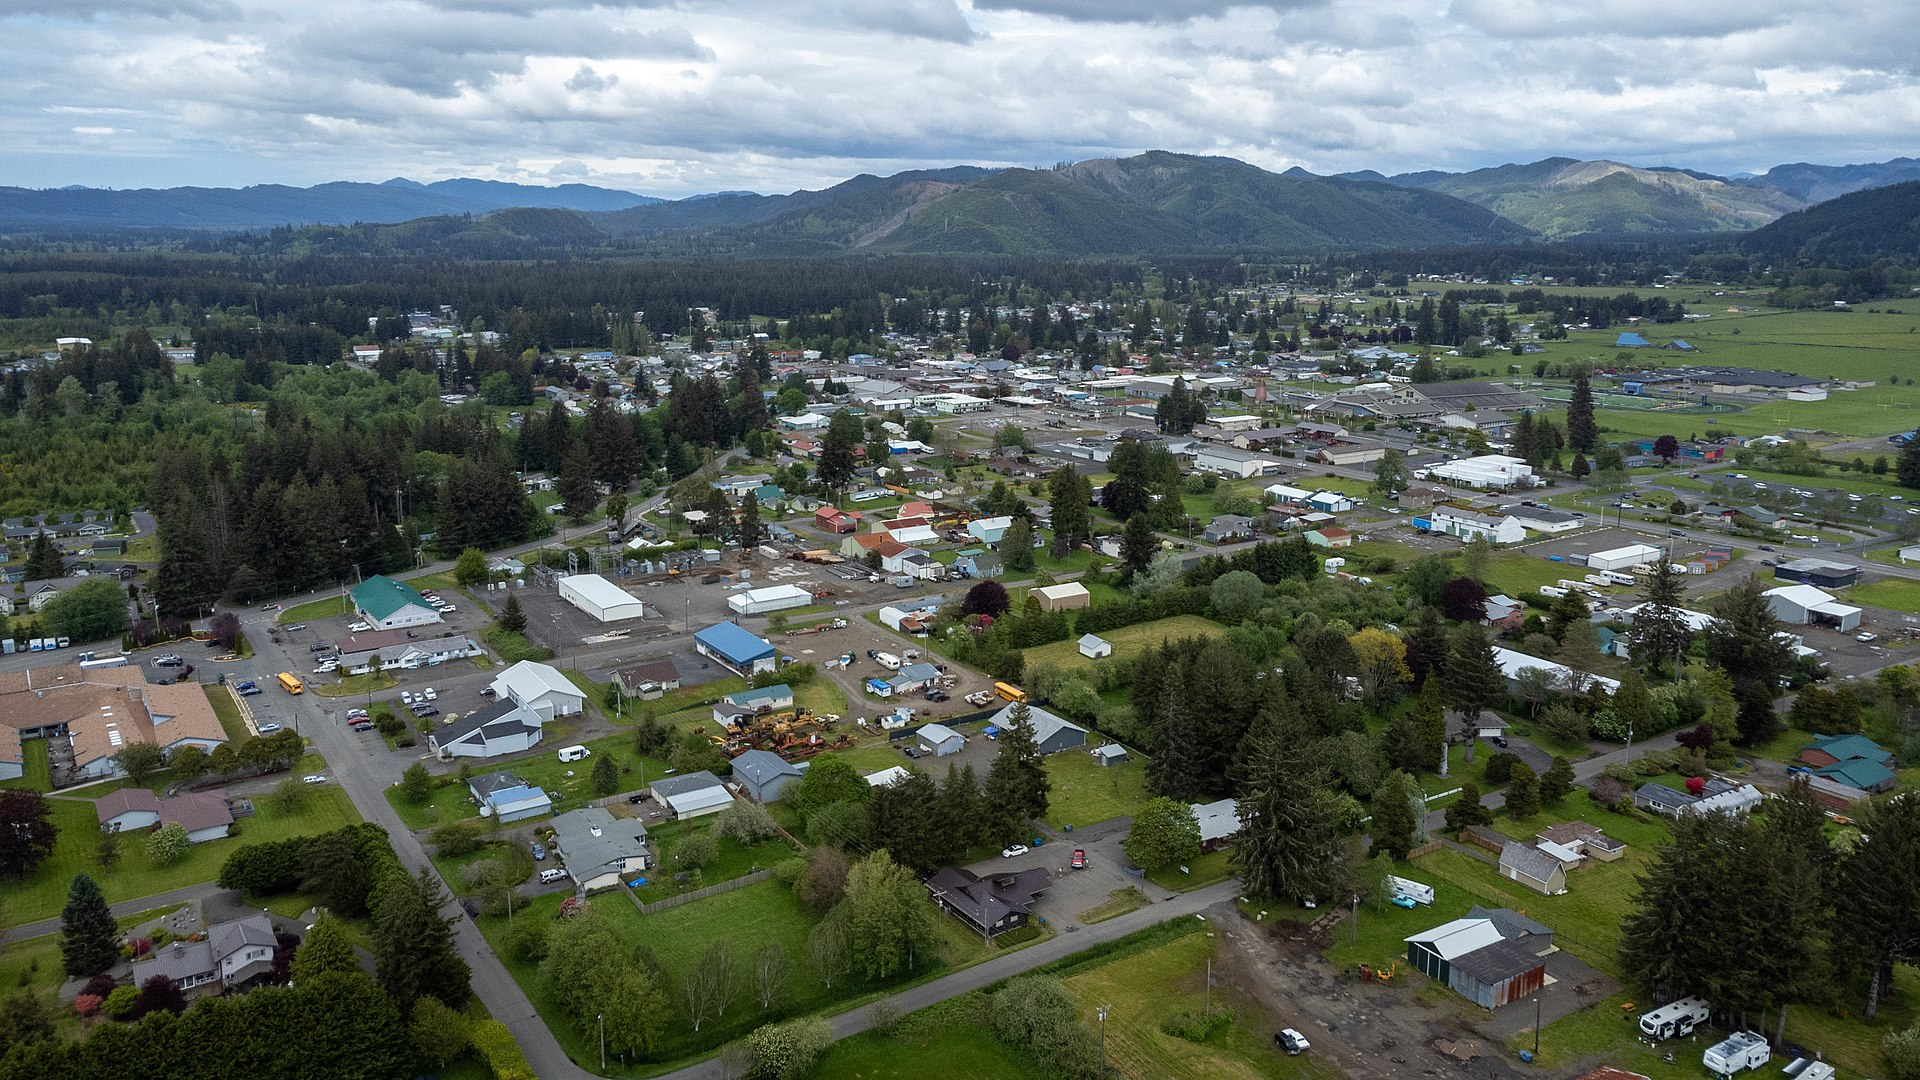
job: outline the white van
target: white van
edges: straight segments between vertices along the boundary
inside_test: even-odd
[[[874,657],[875,662],[884,668],[891,671],[898,671],[902,664],[898,657],[886,652],[879,652]]]
[[[567,877],[567,871],[560,868],[549,868],[541,871],[539,875],[539,883],[544,884],[551,883]]]
[[[582,760],[590,756],[591,750],[583,745],[574,745],[558,749],[558,758],[562,763]]]

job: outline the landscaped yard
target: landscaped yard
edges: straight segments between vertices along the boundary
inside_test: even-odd
[[[1148,880],[1170,890],[1183,892],[1198,889],[1226,879],[1232,875],[1230,860],[1230,850],[1225,848],[1204,854],[1186,864],[1184,874],[1178,866],[1147,873]]]
[[[362,696],[387,690],[399,685],[394,676],[383,671],[359,675],[350,675],[331,683],[321,684],[317,680],[307,682],[308,688],[318,695],[331,698]]]
[[[232,692],[225,686],[206,685],[203,689],[216,715],[229,742],[236,747],[251,737]]]
[[[155,866],[145,852],[146,833],[129,834],[121,840],[119,861],[111,871],[100,867],[97,857],[98,820],[92,799],[64,797],[51,799],[58,838],[55,850],[29,880],[8,886],[5,912],[9,921],[26,922],[57,916],[65,903],[72,878],[83,872],[98,880],[109,902],[118,902],[213,880],[226,857],[241,845],[320,833],[360,820],[343,790],[331,784],[308,789],[302,805],[290,815],[278,812],[271,798],[255,799],[256,814],[238,820],[233,837],[196,844],[180,862],[168,867]]]
[[[1045,821],[1056,830],[1065,826],[1080,828],[1132,813],[1147,797],[1144,758],[1135,753],[1134,760],[1115,766],[1101,766],[1090,753],[1081,750],[1069,750],[1049,756],[1044,764],[1052,786]]]
[[[1200,616],[1179,615],[1103,632],[1099,636],[1113,644],[1115,658],[1125,658],[1159,645],[1164,640],[1198,636],[1209,637],[1223,632],[1224,628],[1218,623]],[[1067,670],[1091,668],[1095,662],[1079,653],[1076,639],[1025,649],[1028,667],[1050,664]]]
[[[59,944],[62,935],[55,933],[10,943],[0,953],[0,987],[4,987],[10,996],[24,991],[50,1002],[66,979]],[[116,920],[123,932],[178,909],[178,905],[135,913]],[[77,1037],[80,1033],[80,1019],[71,1008],[56,1008],[53,1013],[57,1031],[64,1035],[71,1033]]]

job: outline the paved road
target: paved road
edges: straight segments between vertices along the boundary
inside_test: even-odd
[[[160,908],[169,907],[201,900],[224,891],[220,886],[210,881],[159,894],[137,898],[112,904],[109,909],[118,918]],[[56,933],[61,930],[61,919],[51,918],[8,928],[0,937],[0,942],[15,942]]]
[[[1175,918],[1192,916],[1238,896],[1239,881],[1228,880],[1071,933],[1061,932],[1052,939],[899,992],[870,1005],[843,1012],[830,1018],[835,1039],[844,1039],[874,1027],[874,1007],[883,1006],[902,1016],[981,988],[1102,943],[1109,942],[1149,926]],[[665,1074],[663,1080],[718,1080],[726,1075],[717,1057]],[[549,1075],[541,1070],[543,1080]]]

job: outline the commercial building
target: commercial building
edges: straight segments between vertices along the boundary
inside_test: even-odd
[[[1425,527],[1433,531],[1455,536],[1463,540],[1482,538],[1494,543],[1515,543],[1525,539],[1525,529],[1515,517],[1507,514],[1487,513],[1454,504],[1443,504],[1434,507],[1429,515],[1413,518],[1415,527]]]
[[[1587,555],[1586,565],[1593,570],[1625,570],[1635,566],[1658,561],[1665,557],[1661,549],[1645,544],[1632,544]]]
[[[598,574],[581,574],[558,578],[558,590],[560,597],[601,622],[612,622],[641,617],[645,614],[644,602]]]
[[[790,584],[784,584],[738,592],[728,597],[728,606],[736,615],[754,615],[810,605],[814,602],[813,594],[805,588]]]
[[[1790,625],[1817,625],[1844,632],[1856,629],[1860,624],[1862,612],[1860,608],[1838,603],[1831,595],[1811,585],[1795,584],[1767,590],[1764,594],[1774,615],[1780,622]]]
[[[1414,479],[1439,481],[1480,490],[1507,490],[1517,487],[1533,486],[1534,478],[1532,467],[1522,458],[1503,455],[1484,455],[1457,460],[1415,471]]]
[[[580,714],[584,709],[585,694],[560,672],[549,665],[532,661],[520,661],[505,670],[491,685],[501,699],[511,701],[544,720]]]
[[[1076,581],[1057,585],[1033,588],[1028,595],[1036,598],[1043,611],[1056,611],[1086,608],[1090,606],[1090,592],[1084,585]]]
[[[510,700],[498,700],[426,734],[429,748],[443,760],[459,757],[494,757],[527,750],[539,744],[543,737],[541,717]]]
[[[0,674],[0,780],[23,776],[26,740],[48,739],[57,783],[111,777],[122,773],[115,756],[130,742],[152,742],[168,752],[187,744],[211,751],[229,740],[202,687],[198,683],[148,684],[139,666],[86,667],[79,664],[61,665]]]
[[[350,589],[350,598],[356,612],[374,628],[384,630],[431,624],[441,622],[441,614],[410,585],[383,575],[375,575]]]
[[[1843,588],[1857,583],[1861,572],[1859,567],[1812,558],[1802,558],[1780,562],[1775,568],[1774,576],[1778,580],[1801,583],[1825,589]]]

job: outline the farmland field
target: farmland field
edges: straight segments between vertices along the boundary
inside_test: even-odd
[[[1199,616],[1180,615],[1112,630],[1098,635],[1114,645],[1114,658],[1130,657],[1148,648],[1158,646],[1162,640],[1199,636],[1209,637],[1222,632],[1224,628],[1220,624]],[[1070,640],[1026,649],[1027,665],[1051,664],[1066,670],[1082,670],[1092,667],[1095,661],[1080,655],[1076,641]]]

